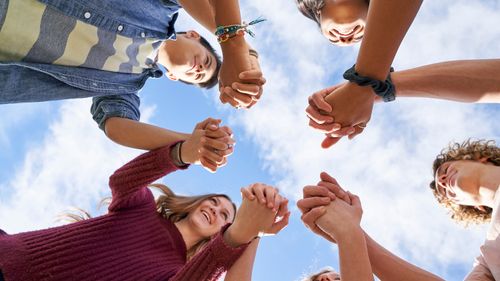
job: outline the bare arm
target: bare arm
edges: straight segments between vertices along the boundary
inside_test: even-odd
[[[178,0],[179,3],[190,16],[212,33],[214,33],[216,28],[215,15],[214,7],[212,1],[208,0],[198,0],[194,1],[190,0]]]
[[[487,60],[466,60],[443,62],[410,69],[393,73],[392,77],[397,91],[396,93],[397,97],[420,97],[442,99],[463,102],[476,103],[500,103],[500,59],[489,59]]]
[[[401,42],[414,19],[420,7],[422,0],[410,0],[406,1],[394,0],[371,0],[369,6],[365,32],[356,63],[356,69],[360,74],[381,80],[385,80],[390,67],[399,47]]]
[[[350,281],[373,280],[373,275],[368,254],[367,247],[363,231],[359,226],[356,230],[353,229],[349,235],[339,236],[337,242],[338,242],[340,266],[340,273],[343,281]]]
[[[259,242],[259,238],[252,241],[248,246],[242,255],[233,265],[227,272],[226,277],[225,275],[224,281],[252,281],[252,271]]]
[[[134,148],[146,150],[152,150],[174,142],[187,139],[190,135],[169,130],[148,124],[125,118],[116,117],[107,118],[105,125],[105,130],[107,137],[119,144]]]
[[[405,261],[384,248],[375,241],[369,235],[365,234],[369,257],[371,262],[372,269],[374,273],[380,280],[389,281],[397,281],[401,280],[412,281],[442,281],[445,280],[412,264]]]

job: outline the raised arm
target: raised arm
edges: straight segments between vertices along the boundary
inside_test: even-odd
[[[238,36],[231,37],[226,41],[220,43],[223,56],[223,61],[219,75],[219,83],[220,99],[222,103],[228,103],[237,108],[242,107],[249,108],[259,99],[262,91],[262,75],[260,68],[256,68],[252,63],[249,52],[250,47],[243,36]],[[188,13],[197,21],[214,34],[218,26],[238,25],[242,23],[238,0],[179,0],[179,2]],[[246,79],[240,75],[253,70],[258,70],[258,74],[257,79]]]
[[[288,223],[290,213],[288,210],[288,200],[282,200],[280,196],[277,194],[277,190],[269,186],[261,185],[253,185],[241,189],[243,198],[253,201],[256,200],[262,205],[266,206],[270,209],[277,209],[276,218],[281,219],[270,226],[270,228],[264,230],[263,233],[270,235],[274,235],[281,231]],[[224,281],[251,281],[254,262],[260,238],[254,238],[243,254],[228,271],[225,277]],[[273,204],[269,204],[271,201]]]
[[[373,272],[380,280],[389,281],[409,280],[410,281],[422,281],[427,280],[431,281],[444,280],[431,273],[417,267],[407,262],[388,251],[365,233],[361,231],[362,239],[359,235],[360,229],[355,228],[350,232],[352,237],[342,238],[338,234],[335,238],[335,231],[349,225],[344,223],[353,220],[345,220],[343,224],[336,225],[333,217],[328,215],[328,208],[332,208],[329,214],[335,214],[332,203],[344,203],[336,206],[347,207],[347,202],[351,201],[353,206],[357,205],[357,200],[350,195],[346,198],[346,193],[338,184],[334,178],[323,172],[321,175],[321,182],[316,186],[306,186],[304,189],[304,198],[298,201],[297,205],[303,214],[302,219],[305,225],[317,234],[333,242],[338,242],[339,246],[339,254],[341,257],[341,271],[342,269],[342,255],[344,255],[344,268],[361,261],[352,261],[349,255],[354,252],[363,253],[362,259],[366,258],[365,253],[367,253],[371,267],[370,272]],[[365,270],[367,270],[366,263],[363,265],[356,265]],[[342,280],[344,280],[344,272],[341,272]],[[350,241],[357,245],[348,245]],[[339,240],[344,239],[344,241],[336,241],[335,239]],[[342,208],[337,208],[337,210],[342,210]]]
[[[146,150],[152,150],[173,142],[185,140],[191,135],[189,134],[177,132],[127,118],[115,117],[108,118],[105,123],[105,132],[107,137],[113,141],[121,145],[134,148]]]
[[[442,281],[445,280],[408,262],[395,255],[380,245],[368,235],[366,233],[365,238],[367,243],[368,251],[373,271],[380,280],[389,281],[397,281],[401,280],[414,281]]]
[[[500,76],[497,71],[500,67],[500,59],[486,59],[482,60],[465,60],[442,62],[405,70],[393,72],[391,76],[396,89],[396,98],[408,97],[429,98],[471,103],[500,103]],[[325,112],[332,112],[332,106],[325,101],[325,96],[343,85],[336,85],[313,94],[309,99],[310,104],[305,111],[310,119],[310,126],[328,135],[322,144],[325,148],[334,144],[342,137],[354,133],[354,129],[348,127],[337,130],[341,126],[332,122],[333,118]],[[358,87],[369,96],[372,89],[366,87]],[[372,95],[375,101],[380,102],[380,97]]]
[[[359,75],[382,81],[386,80],[389,70],[400,44],[418,11],[422,1],[418,0],[398,1],[400,0],[371,0],[369,6],[366,25],[366,29],[356,63],[355,70]],[[352,126],[357,127],[355,132],[351,134],[351,138],[362,132],[364,128],[370,120],[373,108],[375,93],[369,86],[358,86],[356,83],[348,82],[335,90],[324,99],[333,107],[333,111],[329,113],[334,119],[336,123],[340,124],[344,127]]]
[[[336,240],[339,248],[340,272],[342,280],[347,281],[353,281],[374,280],[364,234],[359,224],[362,216],[362,210],[360,201],[358,197],[349,193],[351,204],[339,199],[333,201],[326,207],[321,207],[326,209],[326,213],[315,221],[319,228]]]
[[[169,281],[191,281],[195,280],[212,281],[218,280],[224,271],[228,271],[225,281],[230,281],[234,280],[243,281],[250,281],[254,258],[257,245],[254,238],[261,232],[281,230],[288,221],[287,217],[289,214],[286,208],[287,200],[283,198],[278,194],[276,189],[262,184],[255,184],[251,186],[258,186],[269,190],[268,196],[272,198],[272,202],[271,206],[261,203],[256,200],[250,200],[244,197],[242,204],[237,212],[234,223],[223,228],[219,234],[213,239],[209,243],[201,252],[197,254],[172,277]],[[287,216],[279,222],[276,222],[276,215],[286,211]]]
[[[395,0],[371,0],[369,6],[366,24],[366,28],[356,63],[356,69],[359,74],[380,80],[385,80],[389,71],[390,67],[400,45],[406,33],[414,19],[420,7],[422,0],[409,0],[405,1]]]
[[[419,97],[440,99],[471,103],[500,103],[500,59],[485,59],[483,60],[462,60],[436,63],[393,73],[392,77],[397,90],[396,97]]]

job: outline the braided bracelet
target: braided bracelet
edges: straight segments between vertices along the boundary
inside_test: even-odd
[[[376,95],[380,96],[384,102],[389,102],[395,100],[395,95],[396,89],[391,79],[390,72],[388,75],[386,80],[384,81],[373,79],[369,77],[359,75],[355,69],[355,64],[350,69],[346,70],[343,75],[344,79],[349,80],[347,81],[353,82],[360,86],[371,86],[374,91]],[[391,72],[395,71],[391,66],[390,71]]]
[[[218,26],[216,29],[215,34],[217,37],[219,43],[221,43],[225,42],[234,37],[237,36],[241,35],[242,36],[246,33],[253,37],[256,35],[249,29],[249,26],[265,21],[265,19],[259,18],[255,20],[254,20],[249,23],[245,23],[223,26]]]

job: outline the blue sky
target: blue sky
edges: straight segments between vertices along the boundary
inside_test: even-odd
[[[250,110],[236,110],[219,104],[216,91],[204,91],[165,79],[150,80],[142,92],[142,121],[189,133],[195,124],[209,116],[221,118],[234,129],[237,145],[228,165],[214,175],[197,166],[168,176],[162,181],[178,192],[188,194],[223,192],[240,202],[239,188],[251,183],[262,182],[278,186],[290,200],[293,212],[290,225],[276,237],[267,237],[261,242],[254,270],[254,281],[298,280],[301,275],[328,265],[338,268],[337,248],[311,233],[300,223],[300,214],[294,206],[304,185],[317,182],[321,170],[331,172],[343,186],[360,195],[364,208],[363,227],[381,244],[412,262],[449,280],[461,280],[468,271],[484,238],[485,227],[475,227],[465,230],[449,220],[444,210],[437,205],[427,187],[431,176],[430,164],[436,154],[450,141],[461,141],[469,137],[493,139],[500,142],[498,117],[500,113],[499,105],[472,105],[430,100],[400,99],[393,103],[377,105],[367,131],[353,141],[344,140],[330,150],[322,150],[319,146],[322,135],[308,128],[304,110],[307,98],[312,92],[340,82],[341,73],[354,62],[357,49],[330,46],[321,36],[315,24],[299,14],[292,1],[242,0],[243,16],[247,20],[263,15],[268,21],[255,27],[257,38],[248,40],[260,51],[262,67],[268,81],[262,101]],[[0,106],[0,227],[10,233],[55,226],[54,217],[72,205],[91,210],[101,198],[108,195],[107,179],[111,173],[140,152],[119,146],[106,139],[91,119],[89,99],[57,102]],[[426,1],[402,45],[394,63],[397,70],[446,60],[497,57],[500,39],[499,18],[500,6],[498,1]],[[182,13],[177,30],[198,27]]]

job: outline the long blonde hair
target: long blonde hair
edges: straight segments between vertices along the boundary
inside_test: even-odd
[[[213,193],[194,196],[190,196],[176,195],[168,186],[161,184],[152,184],[148,187],[153,187],[161,192],[161,194],[156,200],[156,208],[158,213],[164,218],[169,220],[174,223],[178,222],[185,218],[201,204],[205,200],[215,197],[223,197],[227,199],[231,202],[235,212],[236,212],[237,208],[230,198],[230,197],[224,194],[219,194]],[[66,212],[58,216],[58,220],[72,223],[92,218],[89,212],[79,208],[72,208],[74,212]],[[187,260],[190,259],[204,248],[211,238],[209,237],[198,242],[187,251]],[[110,197],[102,199],[99,205],[109,205],[111,202]]]

